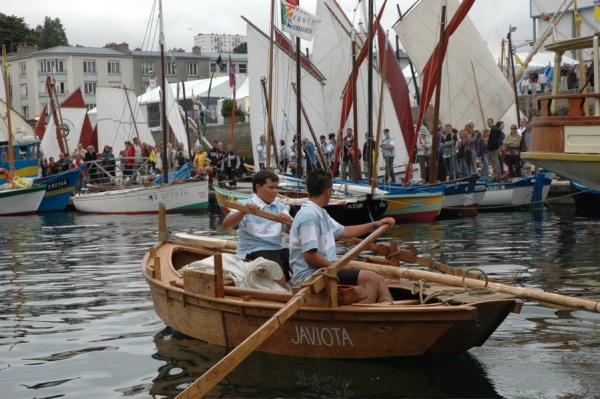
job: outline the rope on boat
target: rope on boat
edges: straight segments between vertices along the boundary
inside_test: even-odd
[[[461,289],[443,289],[435,291],[423,298],[425,294],[425,289],[431,287],[425,279],[418,280],[414,285],[411,294],[414,295],[418,293],[421,304],[425,304],[434,299],[440,296],[452,296],[465,293],[469,295],[483,295],[495,293],[497,291],[487,287],[488,283],[488,276],[482,269],[473,267],[466,270],[462,280],[463,288]],[[479,271],[485,278],[485,285],[482,287],[466,287],[466,275],[471,271]]]
[[[339,283],[339,279],[337,275],[338,274],[329,274],[328,270],[330,269],[328,268],[321,268],[319,269],[318,269],[311,275],[316,276],[323,275],[324,277],[332,279]]]

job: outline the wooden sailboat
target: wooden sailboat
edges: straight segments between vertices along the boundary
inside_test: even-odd
[[[7,129],[6,134],[8,141],[9,170],[4,169],[2,171],[6,177],[6,183],[0,187],[0,216],[15,216],[35,214],[42,200],[46,189],[46,185],[41,185],[30,187],[15,175],[15,170],[14,165],[15,155],[13,149],[13,140],[12,125],[10,107],[10,93],[8,81],[9,70],[6,61],[6,50],[4,45],[2,45],[2,75],[6,96],[7,111],[6,118],[6,125]]]
[[[460,10],[462,19],[458,20],[452,19],[447,29],[453,36],[447,40],[446,55],[443,66],[436,67],[434,63],[437,59],[426,51],[439,35],[434,28],[435,24],[425,23],[435,17],[440,18],[440,3],[432,0],[422,0],[394,26],[416,67],[421,71],[422,78],[432,81],[436,76],[427,76],[437,68],[442,77],[443,83],[423,85],[425,102],[429,101],[435,89],[437,95],[443,94],[443,99],[436,108],[437,120],[440,124],[450,123],[457,126],[463,126],[469,120],[478,120],[480,105],[472,82],[473,78],[471,71],[475,71],[478,79],[487,81],[480,88],[481,107],[491,116],[504,120],[506,124],[516,120],[516,108],[513,91],[505,78],[495,65],[490,53],[474,25],[467,16],[462,14],[473,2],[449,0],[447,7],[449,15],[456,15]],[[544,200],[549,191],[552,175],[543,175],[538,178],[520,178],[498,183],[488,182],[485,194],[480,202],[472,204],[478,209],[502,209],[540,203]],[[419,35],[414,35],[416,25],[422,28]],[[416,124],[422,124],[422,110]],[[473,63],[471,68],[464,68],[469,62]],[[434,145],[433,153],[437,155]]]
[[[76,209],[81,212],[105,214],[158,214],[158,203],[164,204],[168,213],[203,213],[208,211],[208,181],[203,178],[184,178],[172,180],[169,174],[169,163],[166,156],[166,151],[163,151],[163,174],[153,182],[140,187],[129,188],[123,187],[116,187],[110,190],[76,195],[73,202]],[[168,121],[179,119],[179,113],[174,106],[167,109],[166,103],[169,97],[174,104],[173,96],[164,76],[164,67],[161,70],[162,80],[161,84],[162,90],[162,114],[164,142],[168,142],[168,130],[167,113],[172,114]],[[159,0],[160,34],[161,62],[164,66],[164,37],[162,20],[163,16],[162,4]],[[182,125],[181,118],[178,122]]]

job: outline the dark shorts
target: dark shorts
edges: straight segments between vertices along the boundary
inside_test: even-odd
[[[337,274],[337,275],[339,279],[339,284],[354,285],[358,285],[358,277],[360,270],[352,269],[345,269],[345,268],[340,270]]]
[[[283,271],[287,282],[291,277],[291,270],[289,262],[289,248],[284,248],[280,250],[262,250],[253,252],[246,255],[246,260],[254,260],[261,257],[279,264]]]

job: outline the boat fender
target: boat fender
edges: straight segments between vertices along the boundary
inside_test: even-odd
[[[6,177],[6,183],[11,182],[11,176],[9,171],[4,168],[0,168],[0,172],[3,173]]]

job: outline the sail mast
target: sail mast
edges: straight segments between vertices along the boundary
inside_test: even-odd
[[[171,88],[166,87],[166,83],[164,67],[165,63],[164,50],[164,34],[163,19],[162,0],[159,0],[159,26],[160,30],[159,37],[161,68],[161,88],[162,92],[161,101],[161,107],[162,113],[161,117],[162,123],[164,148],[161,153],[163,168],[163,183],[168,183],[169,164],[168,159],[169,157],[167,153],[168,130],[166,107],[166,96],[165,91]]]
[[[266,145],[266,168],[270,170],[271,164],[271,158],[270,153],[271,143],[272,121],[272,102],[269,100],[272,98],[273,86],[272,82],[273,80],[272,73],[273,75],[273,71],[274,33],[274,22],[275,4],[275,0],[271,0],[270,34],[269,55],[268,91],[267,114],[268,123],[267,121]],[[258,164],[257,160],[254,165]]]
[[[14,155],[12,135],[11,108],[10,89],[8,79],[8,65],[6,61],[6,49],[4,44],[2,44],[2,64],[3,62],[2,72],[5,89],[6,102],[7,116],[7,124],[8,132],[7,132],[9,147],[9,156],[10,172],[11,176],[15,176],[14,161],[15,163]],[[11,182],[12,188],[15,188],[14,177]]]
[[[46,83],[48,94],[50,101],[53,120],[56,128],[56,133],[57,139],[59,146],[60,151],[68,155],[69,153],[68,143],[66,139],[66,135],[65,128],[59,104],[55,87],[50,76],[47,76]]]
[[[439,139],[437,131],[440,123],[439,119],[441,92],[441,84],[443,61],[444,63],[445,46],[441,43],[444,43],[446,34],[445,29],[447,1],[443,0],[442,5],[440,23],[440,36],[439,43],[441,44],[439,47],[438,64],[436,80],[436,87],[434,111],[434,122],[432,135],[435,135],[432,141],[432,146],[430,158],[430,176],[429,181],[433,182],[437,181],[438,141]],[[419,125],[416,129],[420,129]]]

